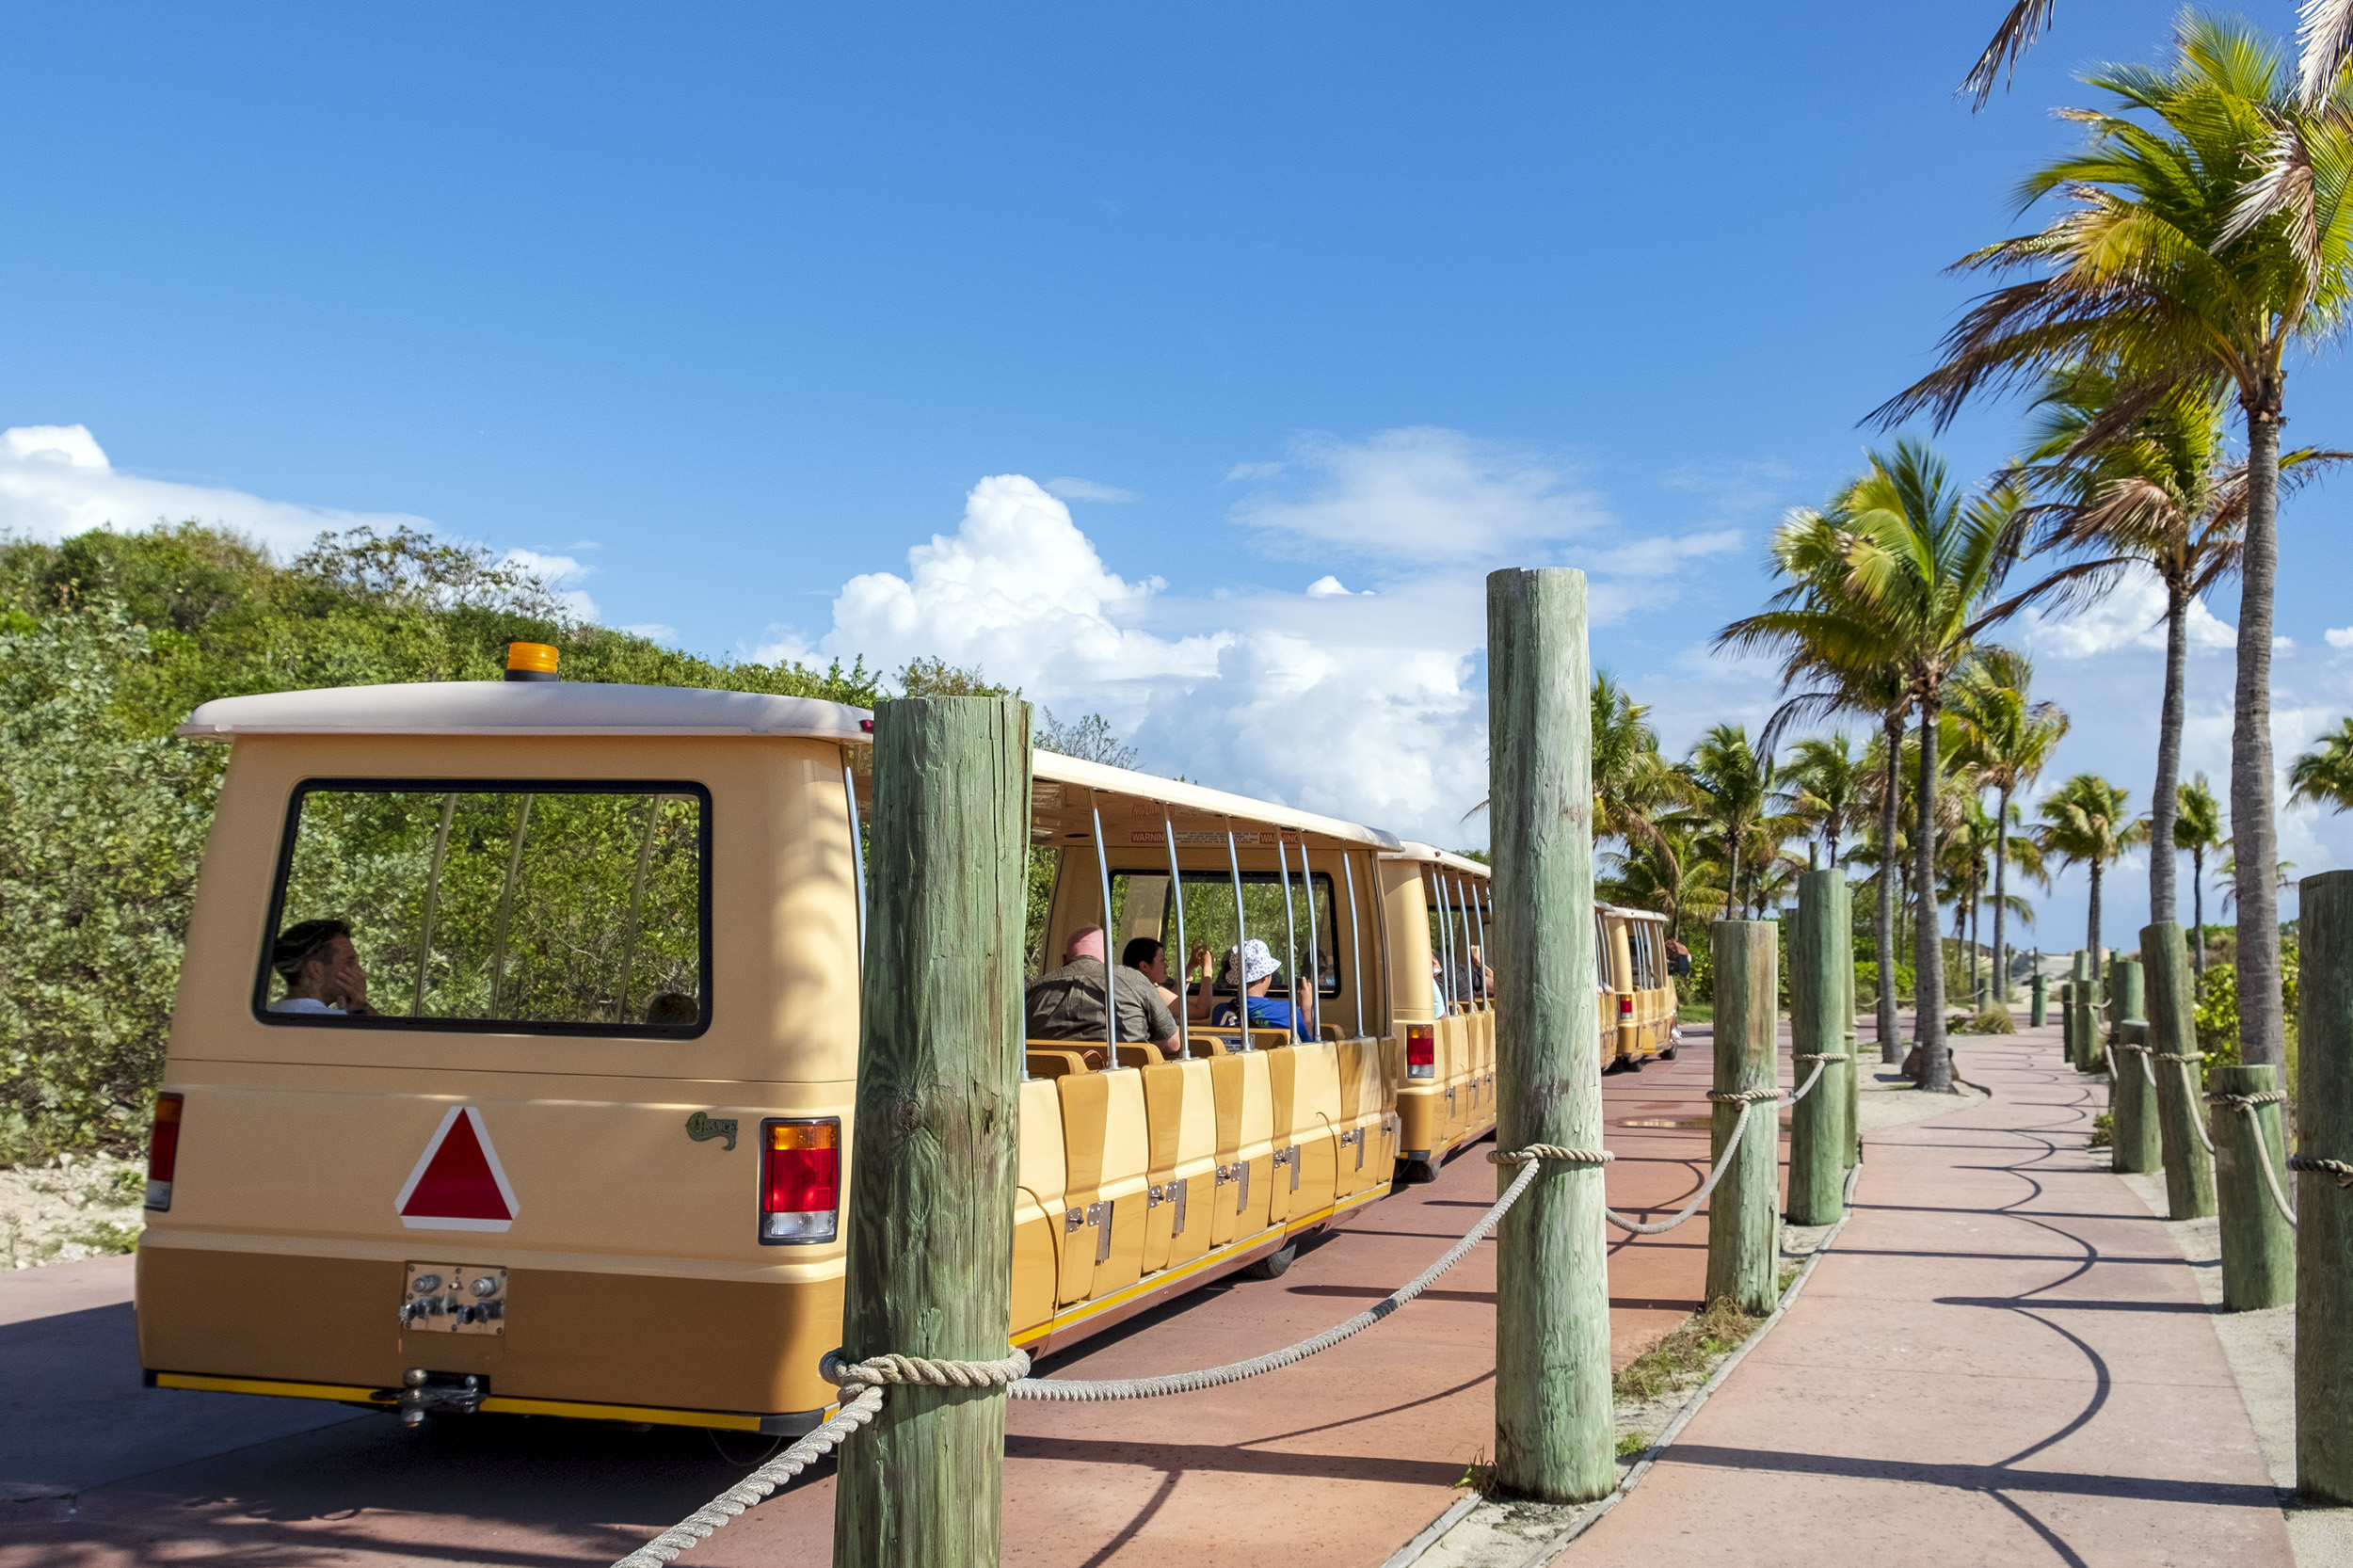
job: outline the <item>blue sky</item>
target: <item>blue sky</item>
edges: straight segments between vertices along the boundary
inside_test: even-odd
[[[1951,93],[2002,5],[1311,6],[932,8],[110,8],[17,31],[0,72],[0,162],[16,214],[0,274],[0,521],[29,532],[206,515],[288,543],[345,514],[419,517],[450,534],[537,553],[601,615],[701,651],[974,658],[1065,713],[1105,711],[1158,768],[1463,842],[1483,769],[1480,579],[1497,565],[1580,564],[1594,572],[1595,657],[1636,685],[1677,750],[1716,719],[1761,717],[1771,684],[1703,653],[1706,634],[1762,597],[1762,539],[1785,506],[1820,499],[1859,459],[1858,417],[1918,373],[1968,288],[1939,270],[1966,248],[2011,231],[2014,182],[2074,136],[2048,116],[2088,61],[2152,56],[2169,18],[2159,4],[2072,0],[2010,91],[1976,116]],[[2132,603],[2098,620],[2022,634],[2079,728],[2059,760],[2147,789],[2157,668]],[[2281,608],[2283,757],[2353,703],[2338,515],[2344,486],[2292,504]],[[2353,379],[2333,351],[2295,375],[2291,439],[2353,445]],[[2193,766],[2227,767],[2229,598],[2194,667]],[[1973,412],[1945,440],[1959,472],[1979,474],[2011,450],[2016,410]],[[2285,830],[2300,871],[2348,863],[2353,834],[2306,812]],[[2081,892],[2063,884],[2043,936],[2079,931]],[[2286,32],[2292,5],[2248,11]]]

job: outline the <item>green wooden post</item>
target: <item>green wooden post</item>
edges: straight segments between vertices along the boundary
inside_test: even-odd
[[[2126,1020],[2145,1020],[2145,977],[2142,965],[2137,958],[2115,958],[2109,965],[2111,990],[2105,1005],[2106,1032],[2104,1041],[2109,1045],[2121,1038],[2123,1026]],[[2116,1071],[2117,1064],[2110,1050],[2101,1048],[2096,1053],[2094,1071]]]
[[[843,1352],[850,1362],[888,1352],[966,1361],[1006,1356],[1022,1053],[1024,907],[1029,846],[1030,707],[1013,699],[936,696],[878,703],[873,730],[872,888],[852,1147]],[[875,1421],[840,1448],[832,1560],[845,1568],[915,1568],[942,1563],[994,1565],[999,1560],[1005,1398],[1002,1391],[894,1386]]]
[[[2191,972],[2183,930],[2177,922],[2167,921],[2142,928],[2140,950],[2147,967],[2150,1061],[2155,1077],[2162,1158],[2166,1174],[2169,1216],[2176,1221],[2216,1214],[2214,1163],[2198,1133],[2205,1112],[2198,1065]]]
[[[1838,1011],[1847,1060],[1844,1070],[1847,1082],[1847,1145],[1843,1164],[1849,1171],[1862,1161],[1862,1131],[1860,1126],[1860,1079],[1865,1063],[1858,1052],[1857,1008],[1857,984],[1852,936],[1852,887],[1842,878],[1834,887],[1838,911],[1834,922],[1840,934],[1841,958],[1838,968],[1841,983],[1841,1000]]]
[[[2071,1066],[2077,1061],[2074,1042],[2076,1018],[2073,1007],[2074,984],[2072,980],[2060,982],[2059,1000],[2061,1017],[2063,1056]]]
[[[2159,1114],[2150,1061],[2143,1049],[2110,1048],[2111,1168],[2120,1173],[2141,1173],[2157,1170],[2162,1162]],[[2112,1048],[2145,1048],[2148,1036],[2144,975],[2137,960],[2120,960],[2114,967],[2117,993],[2113,1005],[2116,1020],[2110,1036]]]
[[[1591,753],[1585,575],[1574,569],[1495,571],[1488,580],[1490,812],[1497,984],[1497,1148],[1508,1151],[1540,1143],[1588,1150],[1604,1146],[1593,950]],[[1609,1495],[1616,1478],[1602,1169],[1549,1162],[1500,1225],[1497,1256],[1496,1480],[1508,1494],[1555,1502],[1584,1502]],[[1497,1166],[1499,1186],[1517,1176],[1514,1167]]]
[[[2292,1195],[2297,1208],[2295,1391],[2298,1493],[2306,1501],[2324,1506],[2353,1507],[2353,1194],[2326,1171],[2298,1171]],[[2296,1111],[2297,1153],[2314,1159],[2353,1162],[2353,872],[2337,871],[2303,877],[2297,885],[2301,965],[2298,991],[2298,1058]]]
[[[1851,1067],[1844,1061],[1808,1062],[1805,1057],[1843,1055],[1847,1030],[1837,1016],[1842,1000],[1840,948],[1851,950],[1851,940],[1833,925],[1838,913],[1836,888],[1845,874],[1833,869],[1811,872],[1799,878],[1797,908],[1790,934],[1790,1003],[1795,1086],[1801,1086],[1819,1065],[1822,1079],[1793,1108],[1786,1217],[1795,1225],[1833,1224],[1843,1213],[1844,1154],[1849,1139],[1845,1126],[1848,1094],[1840,1076]]]
[[[1738,1152],[1711,1198],[1708,1213],[1708,1255],[1705,1292],[1708,1302],[1729,1297],[1744,1312],[1760,1316],[1770,1311],[1777,1301],[1778,1102],[1763,1099],[1748,1114]],[[1715,967],[1714,1088],[1720,1094],[1774,1088],[1777,1059],[1777,922],[1767,921],[1717,921],[1711,925],[1711,950]],[[1717,1103],[1712,1111],[1711,1161],[1723,1158],[1738,1106]]]
[[[2092,953],[2079,950],[2075,955],[2071,1016],[2073,1025],[2071,1063],[2080,1072],[2089,1072],[2098,1054],[2098,1029],[2099,985],[2094,974]]]
[[[2046,975],[2038,970],[2031,979],[2030,1027],[2040,1028],[2047,1025],[2049,983]]]
[[[2295,1299],[2295,1227],[2281,1210],[2273,1188],[2284,1198],[2293,1191],[2293,1179],[2287,1172],[2281,1105],[2277,1100],[2243,1111],[2226,1104],[2213,1116],[2224,1306],[2225,1311],[2258,1310],[2284,1304]],[[2280,1092],[2279,1068],[2265,1065],[2218,1065],[2210,1072],[2210,1092],[2226,1096],[2261,1096]],[[2267,1179],[2262,1164],[2265,1160],[2272,1167]]]

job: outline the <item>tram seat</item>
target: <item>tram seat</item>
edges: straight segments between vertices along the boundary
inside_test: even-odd
[[[1039,1043],[1031,1042],[1026,1051],[1026,1072],[1031,1079],[1057,1079],[1066,1075],[1085,1074],[1090,1071],[1081,1053],[1066,1049],[1042,1048]]]
[[[1346,1037],[1344,1032],[1339,1026],[1327,1024],[1321,1027],[1321,1039],[1325,1043],[1337,1045]]]
[[[1213,1246],[1259,1234],[1269,1224],[1273,1148],[1273,1100],[1268,1052],[1257,1051],[1213,1057],[1209,1063],[1216,1115],[1216,1160],[1225,1177],[1217,1183],[1211,1207],[1210,1242]]]
[[[1166,1059],[1160,1047],[1147,1043],[1122,1044],[1117,1047],[1116,1064],[1121,1067],[1144,1067],[1162,1064]]]
[[[1011,1329],[1016,1335],[1050,1321],[1057,1304],[1065,1176],[1061,1098],[1054,1080],[1039,1078],[1022,1083],[1019,1092],[1020,1119],[1012,1276]]]
[[[1369,1037],[1340,1041],[1335,1049],[1341,1133],[1348,1143],[1336,1145],[1336,1197],[1348,1197],[1377,1181],[1386,1183],[1390,1174],[1388,1166],[1375,1158],[1385,1115],[1381,1061],[1381,1043]]]
[[[1216,1110],[1210,1062],[1193,1060],[1144,1067],[1142,1073],[1149,1143],[1144,1268],[1146,1274],[1193,1260],[1209,1251],[1218,1167]]]
[[[1064,1304],[1111,1294],[1141,1276],[1146,1221],[1146,1172],[1149,1150],[1141,1073],[1132,1068],[1064,1076],[1055,1081],[1061,1096],[1065,1162],[1064,1220],[1059,1294]]]
[[[1335,1139],[1340,1115],[1337,1047],[1316,1041],[1268,1053],[1277,1142],[1289,1149],[1274,1185],[1273,1211],[1275,1219],[1293,1220],[1330,1206],[1336,1193]]]

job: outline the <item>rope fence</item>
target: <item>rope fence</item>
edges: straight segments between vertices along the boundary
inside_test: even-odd
[[[2201,1084],[2190,1077],[2191,1069],[2205,1059],[2202,1052],[2179,1053],[2154,1052],[2156,1058],[2178,1065],[2183,1073],[2185,1095],[2196,1095]],[[2202,1116],[2192,1115],[2188,1119],[2206,1153],[2211,1157],[2215,1151],[2215,1146]]]
[[[1158,1398],[1225,1386],[1293,1365],[1366,1331],[1417,1297],[1485,1240],[1530,1186],[1545,1162],[1597,1170],[1616,1158],[1609,1151],[1538,1144],[1510,1153],[1489,1152],[1488,1162],[1523,1167],[1512,1183],[1460,1240],[1423,1272],[1370,1307],[1321,1334],[1250,1360],[1193,1371],[1115,1381],[1031,1378],[1029,1355],[1016,1348],[997,1361],[965,1361],[886,1354],[849,1364],[831,1352],[821,1362],[822,1374],[839,1385],[842,1402],[837,1414],[677,1525],[616,1560],[613,1568],[655,1568],[670,1562],[778,1490],[877,1417],[890,1386],[1001,1387],[1010,1399],[1054,1402],[1098,1402]],[[1783,1098],[1777,1086],[1740,1091],[1708,1091],[1708,1101],[1739,1107],[1721,1156],[1690,1203],[1669,1221],[1645,1224],[1605,1208],[1609,1223],[1637,1234],[1657,1235],[1688,1221],[1714,1191],[1740,1148],[1742,1132],[1754,1107]],[[1816,1087],[1830,1063],[1851,1060],[1845,1054],[1807,1054],[1797,1060],[1814,1063],[1814,1071],[1790,1098],[1793,1104]]]
[[[2222,1106],[2246,1116],[2256,1145],[2261,1168],[2273,1203],[2285,1221],[2292,1226],[2297,1224],[2297,1214],[2289,1205],[2278,1181],[2258,1112],[2265,1105],[2286,1102],[2288,1096],[2284,1092],[2274,1090],[2249,1095],[2209,1093],[2204,1096],[2208,1103]]]

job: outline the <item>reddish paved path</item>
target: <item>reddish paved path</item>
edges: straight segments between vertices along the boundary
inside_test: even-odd
[[[1571,1568],[1657,1568],[1657,1564],[2007,1563],[2258,1568],[2293,1563],[2282,1521],[2241,1399],[2187,1266],[2162,1229],[2085,1139],[2105,1090],[2066,1068],[2052,1028],[1997,1044],[1968,1040],[1958,1053],[1964,1077],[1993,1091],[1988,1103],[1871,1136],[1856,1213],[1784,1321],[1741,1365],[1641,1485],[1561,1560]]]
[[[81,1494],[72,1520],[0,1519],[0,1568],[221,1560],[280,1566],[464,1563],[536,1568],[607,1561],[740,1479],[766,1446],[685,1433],[482,1417],[410,1435],[386,1418],[289,1401],[138,1389],[130,1344],[127,1259],[0,1274],[0,1362],[40,1373],[0,1380],[0,1480],[63,1482]],[[1005,1560],[1025,1565],[1246,1560],[1306,1568],[1376,1565],[1449,1502],[1464,1469],[1492,1445],[1493,1247],[1482,1247],[1406,1311],[1324,1356],[1246,1385],[1148,1404],[1013,1406],[1006,1478]],[[1349,1316],[1424,1268],[1491,1203],[1497,1183],[1481,1146],[1459,1157],[1434,1183],[1375,1206],[1276,1281],[1215,1286],[1048,1362],[1048,1372],[1107,1377],[1218,1364],[1279,1347]],[[1704,1118],[1710,1043],[1704,1028],[1688,1040],[1681,1061],[1606,1079],[1611,1204],[1623,1209],[1672,1209],[1705,1175],[1705,1129],[1624,1127],[1624,1121]],[[1694,1308],[1705,1272],[1705,1218],[1665,1237],[1612,1245],[1613,1348],[1623,1363]],[[824,1476],[744,1516],[685,1560],[712,1567],[825,1560],[833,1483]]]

